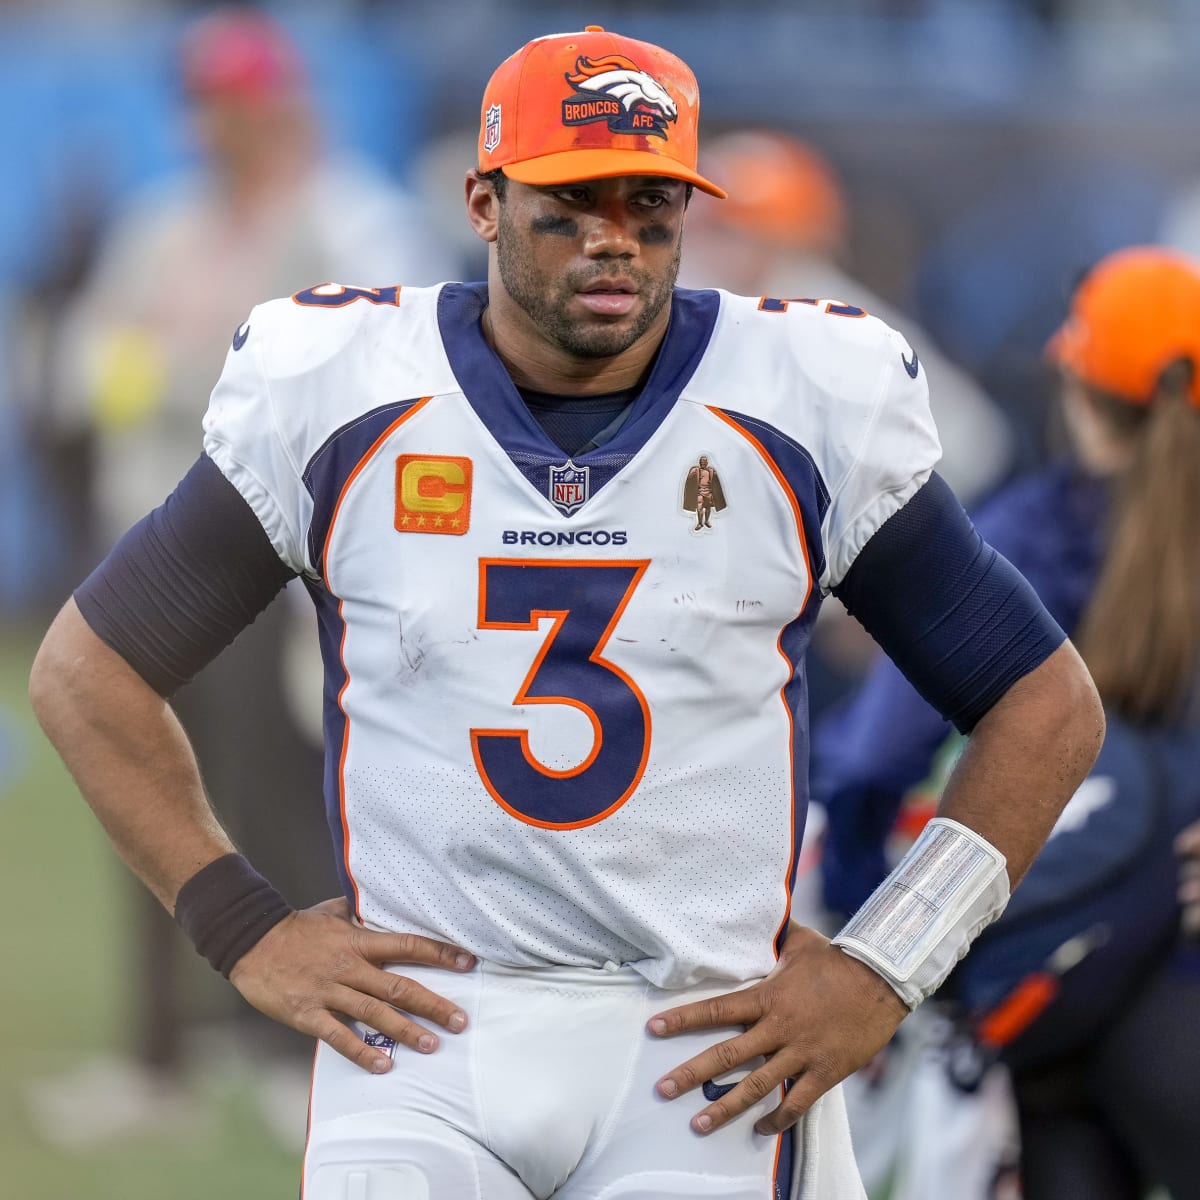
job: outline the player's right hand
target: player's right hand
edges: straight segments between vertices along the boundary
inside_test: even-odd
[[[418,935],[370,931],[353,922],[347,900],[339,898],[293,913],[273,927],[233,968],[229,979],[249,1003],[275,1020],[327,1043],[330,1047],[367,1071],[384,1074],[393,1065],[390,1056],[364,1042],[342,1018],[352,1018],[420,1053],[430,1053],[438,1048],[438,1035],[411,1017],[424,1018],[455,1034],[466,1028],[466,1015],[453,1003],[408,978],[382,969],[384,963],[419,963],[462,973],[475,967],[475,958],[461,948]]]

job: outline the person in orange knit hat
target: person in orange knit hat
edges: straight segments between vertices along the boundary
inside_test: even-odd
[[[204,452],[169,500],[130,532],[65,606],[44,641],[30,681],[35,710],[122,854],[214,967],[257,1009],[318,1039],[303,1180],[307,1200],[354,1195],[494,1199],[864,1200],[838,1084],[877,1051],[1001,910],[1096,751],[1103,723],[1083,663],[1021,579],[981,542],[935,466],[940,451],[920,362],[902,335],[854,305],[675,287],[692,191],[724,196],[698,162],[699,89],[688,65],[664,48],[595,27],[532,40],[499,66],[482,96],[477,163],[464,176],[467,222],[488,249],[487,281],[420,286],[320,284],[256,306],[236,332],[204,421]],[[972,741],[935,820],[876,898],[831,940],[789,919],[807,798],[806,648],[823,594],[836,592]],[[324,665],[326,801],[343,895],[297,912],[220,829],[165,698],[297,576],[302,576],[320,617]],[[699,462],[712,504],[687,501]]]

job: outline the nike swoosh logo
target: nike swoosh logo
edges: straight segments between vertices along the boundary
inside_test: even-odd
[[[918,357],[916,350],[912,351],[912,357],[911,361],[902,354],[902,361],[909,376],[914,379],[917,377],[919,368]]]
[[[702,1090],[705,1097],[710,1103],[721,1098],[733,1089],[737,1083],[719,1085],[710,1080],[704,1082],[702,1086]]]
[[[239,351],[245,344],[248,339],[250,331],[250,323],[247,322],[236,330],[232,340],[232,347],[234,351]]]

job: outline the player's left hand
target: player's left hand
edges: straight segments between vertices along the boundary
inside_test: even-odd
[[[660,1096],[675,1098],[762,1055],[766,1060],[727,1093],[692,1117],[691,1126],[699,1133],[711,1133],[775,1091],[787,1080],[794,1081],[779,1106],[756,1123],[755,1130],[772,1136],[792,1126],[823,1093],[872,1059],[888,1042],[909,1010],[888,983],[872,969],[842,952],[816,931],[792,923],[776,969],[757,985],[659,1013],[647,1023],[651,1034],[665,1036],[712,1027],[745,1026],[742,1033],[718,1043],[669,1072],[656,1084]]]

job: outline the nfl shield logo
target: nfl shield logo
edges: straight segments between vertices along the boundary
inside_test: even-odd
[[[589,467],[576,467],[569,459],[564,465],[550,468],[549,498],[563,513],[568,515],[580,507],[589,499]]]
[[[501,105],[492,104],[486,111],[484,141],[484,149],[488,152],[495,150],[501,140]]]

